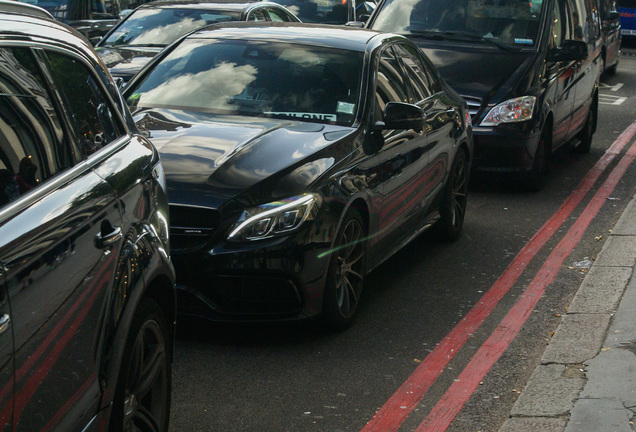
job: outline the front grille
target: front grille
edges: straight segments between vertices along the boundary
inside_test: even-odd
[[[479,98],[468,96],[462,96],[467,103],[469,112],[471,114],[471,118],[474,120],[481,107],[482,102],[483,101]]]
[[[210,239],[216,231],[220,222],[220,215],[217,211],[213,209],[189,206],[175,205],[170,205],[170,220],[171,252],[176,253],[190,251],[203,247]]]

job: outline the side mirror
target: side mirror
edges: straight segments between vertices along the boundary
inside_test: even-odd
[[[415,105],[399,102],[389,102],[386,106],[384,112],[382,129],[397,129],[408,130],[412,129],[418,131],[423,129],[425,120],[425,115],[421,108]]]
[[[553,61],[579,61],[587,59],[588,55],[588,48],[586,43],[582,41],[568,39],[564,41],[560,47],[552,51],[549,59]]]

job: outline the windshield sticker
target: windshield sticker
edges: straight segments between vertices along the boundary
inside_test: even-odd
[[[515,38],[514,41],[517,44],[523,44],[532,45],[533,43],[533,39]]]
[[[337,115],[333,114],[315,113],[290,112],[289,112],[266,112],[263,114],[271,115],[286,116],[284,117],[303,119],[310,120],[333,121],[337,121]]]
[[[337,113],[347,114],[354,115],[355,105],[356,104],[344,102],[338,102],[337,107]]]

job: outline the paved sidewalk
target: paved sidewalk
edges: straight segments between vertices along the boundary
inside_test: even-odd
[[[498,432],[636,432],[636,322],[636,200],[635,195],[613,230],[582,284],[544,353],[542,359],[513,407],[509,418]]]

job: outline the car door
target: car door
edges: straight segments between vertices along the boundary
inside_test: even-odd
[[[69,52],[15,47],[0,48],[0,80],[6,90],[0,98],[0,139],[4,203],[0,211],[0,257],[6,276],[6,284],[11,306],[11,320],[15,342],[15,412],[13,431],[55,430],[60,431],[82,430],[96,414],[100,406],[101,380],[98,367],[100,348],[96,343],[104,330],[98,317],[103,317],[123,240],[118,229],[122,223],[117,197],[112,188],[92,168],[108,155],[109,143],[127,138],[122,124],[114,121],[112,106],[98,84],[99,80],[82,61]]]
[[[590,4],[590,0],[568,0],[569,8],[575,21],[581,21],[574,27],[575,38],[582,40],[587,44],[589,53],[588,58],[576,63],[574,70],[574,81],[575,89],[572,121],[570,126],[569,137],[577,133],[581,128],[587,117],[588,113],[596,87],[597,80],[600,75],[600,54],[601,50],[600,27],[600,21],[596,7]]]
[[[549,53],[546,72],[553,93],[549,97],[553,98],[554,129],[553,136],[553,143],[559,143],[566,139],[570,126],[574,104],[576,87],[575,88],[576,70],[580,62],[568,61],[555,61],[550,59]],[[572,13],[569,4],[564,0],[553,0],[552,5],[552,14],[548,42],[548,52],[553,53],[557,51],[565,40],[574,38]]]
[[[425,150],[428,156],[426,168],[420,170],[420,177],[418,181],[418,194],[419,204],[423,210],[422,215],[426,216],[431,201],[444,184],[451,161],[449,156],[455,152],[456,140],[461,132],[461,114],[456,106],[449,105],[441,84],[432,72],[433,68],[432,64],[424,59],[416,48],[409,44],[404,43],[396,46],[410,83],[413,96],[413,103],[422,108],[426,118],[423,132],[427,137]]]
[[[428,164],[428,156],[426,150],[427,138],[423,131],[405,130],[382,130],[384,145],[378,154],[379,162],[378,175],[381,177],[379,222],[379,250],[391,250],[413,235],[416,222],[421,211],[421,197],[423,192],[420,185],[421,174]],[[390,102],[398,102],[411,103],[412,99],[403,68],[392,45],[381,51],[375,82],[375,104],[373,112],[374,122],[381,121],[385,107]]]
[[[14,346],[10,306],[6,289],[6,282],[4,270],[0,270],[0,426],[0,430],[10,430],[13,420],[14,391]]]

